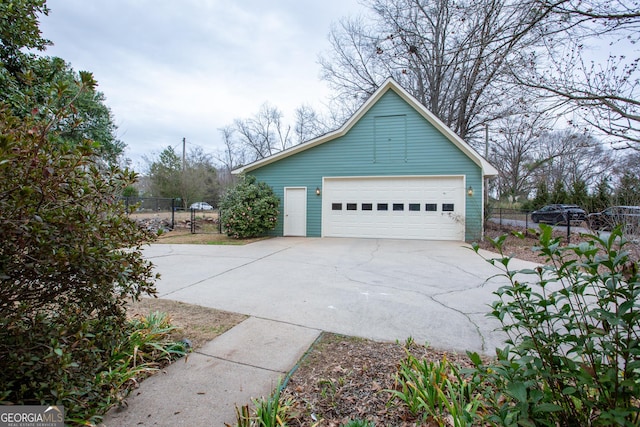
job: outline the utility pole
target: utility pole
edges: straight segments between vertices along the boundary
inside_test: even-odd
[[[488,187],[489,179],[483,176],[483,193],[482,214],[483,222],[488,221],[486,217],[488,213],[489,197]],[[488,123],[485,123],[485,149],[484,158],[488,163],[489,145],[489,127]],[[483,225],[483,234],[482,238],[484,241],[484,222]]]
[[[485,123],[485,151],[484,156],[486,160],[488,160],[489,146],[489,127],[488,123]]]
[[[183,137],[182,143],[183,141],[182,154],[182,171],[184,172],[186,168],[186,163],[185,159],[186,159],[185,155],[186,147],[186,137]]]

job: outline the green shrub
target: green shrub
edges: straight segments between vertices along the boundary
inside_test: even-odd
[[[138,383],[142,379],[178,358],[184,356],[189,350],[184,342],[175,342],[170,335],[176,328],[170,324],[170,318],[164,313],[152,312],[148,316],[134,319],[128,322],[125,328],[126,334],[116,343],[112,344],[107,365],[96,374],[95,389],[102,393],[88,403],[100,414],[105,412],[111,407],[121,402]]]
[[[221,222],[225,231],[229,237],[238,238],[248,238],[262,236],[267,232],[274,229],[278,219],[279,198],[274,194],[272,189],[265,182],[256,182],[256,178],[252,176],[245,176],[242,181],[223,195],[220,205]]]
[[[13,374],[9,377],[3,375],[1,403],[17,402],[36,405],[57,402],[65,406],[67,421],[81,424],[87,421],[96,422],[105,411],[122,400],[139,380],[172,360],[185,354],[184,345],[172,341],[168,335],[173,329],[166,316],[154,313],[145,318],[123,323],[120,317],[87,320],[73,313],[68,313],[46,316],[40,313],[32,318],[25,318],[7,325],[0,330],[0,341],[3,353],[3,369]]]
[[[0,255],[0,403],[65,405],[68,414],[80,414],[88,408],[86,403],[103,393],[94,387],[96,374],[108,368],[111,351],[126,335],[125,300],[154,293],[152,265],[142,255],[141,246],[154,238],[127,217],[125,207],[116,197],[136,179],[135,173],[105,164],[100,158],[101,144],[87,140],[69,140],[57,129],[63,121],[67,127],[82,125],[72,118],[74,111],[73,103],[82,93],[94,91],[95,82],[89,73],[80,73],[79,82],[58,85],[55,98],[47,100],[24,117],[15,117],[6,106],[0,105]]]
[[[489,421],[502,425],[588,426],[604,425],[637,426],[640,422],[640,280],[637,260],[631,260],[620,229],[614,230],[609,237],[588,236],[588,242],[562,247],[559,240],[552,237],[552,228],[543,225],[536,251],[545,258],[546,265],[533,269],[513,270],[509,268],[509,258],[503,255],[504,236],[492,241],[502,258],[487,260],[502,269],[510,284],[499,289],[496,293],[500,299],[493,304],[492,315],[502,322],[503,328],[508,335],[507,348],[499,350],[496,364],[484,365],[476,355],[471,355],[476,367],[475,374],[481,377],[485,384],[484,396],[490,410]]]

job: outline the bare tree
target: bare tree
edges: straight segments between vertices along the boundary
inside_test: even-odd
[[[530,68],[514,70],[513,74],[519,84],[547,93],[554,102],[552,106],[577,115],[578,119],[571,122],[577,127],[595,128],[619,147],[640,149],[640,56],[635,45],[640,39],[640,4],[637,0],[629,1],[594,0],[590,1],[567,0],[555,1],[541,0],[540,5],[551,13],[561,18],[565,31],[563,39],[551,38],[546,40],[545,49],[538,58],[530,58]],[[600,58],[594,56],[593,51],[599,43],[604,56]],[[609,46],[602,47],[602,40],[605,36]]]
[[[298,144],[312,139],[325,133],[329,130],[327,125],[322,117],[309,105],[302,105],[295,110],[295,123],[294,132],[297,145]]]
[[[482,131],[486,122],[510,115],[523,99],[513,95],[513,83],[508,70],[523,66],[522,53],[539,44],[541,28],[538,24],[546,19],[551,12],[547,9],[534,7],[535,1],[487,0],[371,0],[369,5],[375,17],[368,22],[361,18],[344,20],[330,32],[331,55],[320,59],[324,78],[339,95],[355,105],[370,95],[386,77],[392,76],[446,124],[464,139]],[[556,26],[549,21],[543,30],[550,31]]]
[[[534,178],[537,168],[540,164],[536,159],[537,146],[540,135],[549,130],[552,121],[548,114],[534,112],[532,113],[523,113],[509,117],[493,124],[493,134],[496,139],[492,145],[489,155],[490,160],[499,171],[497,183],[500,196],[505,196],[515,200],[521,197],[527,198],[536,184]]]
[[[637,0],[626,1],[622,0],[607,0],[609,1],[595,0],[586,1],[580,0],[539,0],[540,7],[550,10],[555,14],[564,15],[566,21],[570,20],[572,25],[580,25],[586,23],[597,23],[597,27],[591,27],[598,33],[622,30],[637,31],[640,26],[640,2]]]
[[[223,148],[219,150],[215,156],[218,164],[218,178],[222,187],[226,187],[233,183],[233,176],[231,175],[231,171],[245,164],[245,148],[239,144],[238,140],[234,137],[235,129],[231,126],[225,126],[219,130],[222,136]]]
[[[552,187],[554,183],[561,181],[565,188],[571,188],[574,183],[581,181],[589,187],[595,186],[601,178],[612,173],[615,162],[615,153],[604,147],[601,141],[588,134],[577,133],[570,130],[543,133],[537,141],[535,164],[537,181],[544,180]]]
[[[238,138],[240,144],[247,148],[249,160],[254,161],[271,155],[277,152],[285,149],[292,145],[291,136],[291,127],[286,125],[282,121],[283,114],[278,108],[265,103],[261,107],[258,113],[251,118],[243,119],[235,119],[233,128]]]

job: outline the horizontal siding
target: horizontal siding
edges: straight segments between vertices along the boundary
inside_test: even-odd
[[[390,90],[356,123],[346,135],[249,172],[259,180],[267,182],[283,201],[283,186],[304,186],[308,187],[307,202],[307,236],[321,236],[321,196],[317,196],[315,192],[316,187],[322,188],[322,177],[339,176],[459,175],[466,175],[466,186],[473,186],[475,196],[466,198],[466,241],[478,240],[481,234],[482,184],[480,167],[476,164],[395,93]],[[406,116],[406,161],[375,161],[374,146],[376,116],[392,116],[395,115]],[[281,217],[273,234],[282,235],[282,217]],[[405,132],[402,128],[398,126],[398,132]]]

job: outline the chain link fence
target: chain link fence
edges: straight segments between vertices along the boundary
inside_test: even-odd
[[[122,197],[121,199],[124,203],[130,218],[134,219],[140,226],[154,232],[162,231],[165,232],[173,230],[176,225],[176,211],[179,209],[175,198],[159,198],[137,197]]]
[[[174,230],[185,230],[195,234],[220,234],[221,230],[218,210],[208,206],[204,209],[184,209],[179,199],[173,198],[121,197],[131,218],[135,220],[140,226],[155,232],[166,232]]]
[[[221,234],[221,226],[219,212],[217,209],[207,210],[190,209],[189,214],[190,213],[188,225],[192,234]]]

